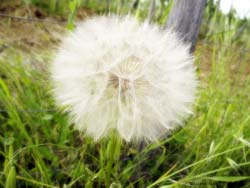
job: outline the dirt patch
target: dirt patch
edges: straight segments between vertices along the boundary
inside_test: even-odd
[[[51,49],[59,44],[61,37],[66,33],[67,16],[65,15],[57,16],[59,15],[51,15],[47,12],[42,9],[32,5],[27,6],[23,1],[18,0],[16,1],[4,1],[0,3],[0,49],[3,44],[5,48],[9,47],[13,47],[22,51],[26,53],[31,53],[34,51],[41,51]],[[78,10],[76,21],[80,21],[93,13],[83,8]]]

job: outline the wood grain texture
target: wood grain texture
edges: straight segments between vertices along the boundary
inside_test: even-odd
[[[174,0],[172,8],[169,14],[168,19],[166,23],[166,28],[170,28],[173,29],[179,33],[180,37],[184,39],[184,41],[190,43],[191,45],[190,50],[191,54],[195,49],[195,44],[197,39],[199,28],[199,27],[201,23],[203,12],[205,8],[206,2],[206,0]]]
[[[149,10],[147,19],[150,24],[153,20],[155,14],[155,10],[156,6],[155,0],[152,0],[150,5],[150,9]]]

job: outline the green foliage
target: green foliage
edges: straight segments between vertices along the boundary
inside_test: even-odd
[[[73,30],[74,28],[74,22],[73,24],[76,14],[77,8],[81,5],[79,0],[74,0],[70,2],[69,3],[69,7],[70,13],[68,17],[68,23],[67,27],[69,30]]]
[[[50,13],[54,14],[56,13],[61,14],[65,14],[66,11],[67,13],[68,8],[67,8],[69,3],[72,1],[68,0],[48,0],[44,1],[36,0],[23,0],[29,4],[33,4],[44,9],[45,10],[46,10]]]
[[[250,48],[249,29],[249,19],[240,20],[235,17],[233,12],[229,17],[224,15],[211,3],[207,7],[195,56],[200,83],[194,115],[185,122],[185,126],[175,131],[168,137],[159,142],[146,145],[142,143],[132,144],[125,143],[113,133],[107,138],[96,143],[90,138],[74,130],[68,121],[67,114],[62,113],[55,107],[51,96],[48,71],[49,64],[44,66],[41,70],[36,68],[27,62],[24,54],[13,48],[6,49],[0,59],[0,183],[0,187],[51,187],[55,188],[62,187],[143,187],[181,188],[190,187],[230,187],[245,188],[250,187],[250,123],[249,92],[250,88],[249,69],[250,55],[244,50]],[[89,0],[81,1],[53,0],[47,1],[29,0],[26,4],[33,3],[38,6],[42,6],[54,14],[62,11],[69,10],[69,27],[72,28],[77,9],[83,6],[101,13],[108,11],[124,13],[131,10],[141,19],[146,18],[149,4],[147,1],[140,2],[137,8],[132,10],[133,1],[107,1]],[[171,5],[166,1],[158,1],[154,22],[164,24]]]
[[[8,173],[5,187],[8,188],[16,188],[16,171],[14,166],[13,165]]]

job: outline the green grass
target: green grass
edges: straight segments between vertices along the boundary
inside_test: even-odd
[[[147,187],[178,188],[187,187],[228,188],[232,187],[243,188],[250,188],[250,94],[250,85],[249,70],[250,54],[241,48],[250,48],[249,32],[245,30],[241,35],[235,38],[238,32],[240,21],[236,19],[229,24],[228,17],[218,17],[218,12],[211,19],[209,28],[207,34],[199,41],[195,56],[198,76],[200,81],[194,115],[187,120],[184,127],[175,131],[168,137],[158,143],[146,144],[125,143],[113,133],[108,138],[96,143],[90,138],[74,130],[67,120],[67,115],[62,113],[54,106],[50,91],[50,85],[48,71],[49,64],[44,62],[42,70],[27,62],[27,56],[14,47],[6,48],[0,57],[0,187],[12,188],[17,187],[65,187],[139,187],[143,188]],[[221,29],[229,31],[217,34]],[[46,58],[51,60],[54,54]]]

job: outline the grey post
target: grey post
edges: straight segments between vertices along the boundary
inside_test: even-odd
[[[187,42],[191,44],[190,53],[194,52],[195,48],[195,44],[198,36],[199,27],[201,23],[203,12],[205,8],[206,2],[206,0],[174,0],[173,5],[169,14],[168,19],[166,24],[166,28],[171,28],[178,32],[181,38],[183,38],[185,42]]]

